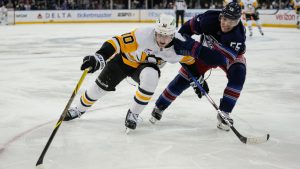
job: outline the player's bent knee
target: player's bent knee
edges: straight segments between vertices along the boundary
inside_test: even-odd
[[[246,76],[246,65],[241,63],[236,63],[232,65],[231,65],[228,71],[228,77],[231,81],[231,82],[242,85],[244,84]]]
[[[159,79],[159,72],[155,69],[152,67],[145,67],[141,72],[139,77],[140,81],[140,87],[150,92],[153,92],[157,86]]]

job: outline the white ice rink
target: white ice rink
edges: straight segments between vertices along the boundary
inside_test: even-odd
[[[44,162],[46,169],[299,169],[300,163],[300,89],[300,31],[295,29],[265,28],[265,36],[260,36],[258,30],[254,27],[254,38],[247,37],[247,77],[244,89],[232,115],[235,121],[235,127],[245,136],[259,136],[270,132],[271,138],[267,143],[256,145],[243,145],[232,132],[221,132],[216,127],[216,111],[205,98],[198,99],[190,88],[181,96],[165,111],[162,121],[155,125],[151,125],[148,120],[155,101],[171,79],[175,76],[179,68],[179,64],[169,65],[162,69],[162,76],[156,93],[146,109],[141,114],[143,121],[134,132],[125,135],[124,119],[135,92],[135,87],[130,79],[123,81],[118,87],[116,92],[107,95],[96,103],[81,119],[62,123],[45,157]],[[25,25],[5,26],[0,26],[0,169],[35,169],[35,164],[45,145],[73,90],[82,73],[79,69],[83,56],[94,53],[104,41],[115,35],[125,33],[137,27],[146,26],[151,24],[126,23],[122,24],[106,24]],[[227,81],[222,70],[214,69],[208,81],[211,96],[218,104]],[[98,72],[93,75],[87,75],[79,94],[96,78]]]

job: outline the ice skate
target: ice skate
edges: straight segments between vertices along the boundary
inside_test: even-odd
[[[219,113],[217,116],[218,121],[217,126],[220,130],[228,131],[230,130],[230,126],[228,126],[228,125],[220,115]],[[230,118],[229,113],[221,113],[223,114],[225,119],[227,119],[233,126],[233,120],[234,119]]]
[[[68,109],[68,111],[64,119],[64,121],[68,121],[72,120],[76,118],[80,118],[81,115],[85,113],[86,112],[80,112],[77,107],[73,107],[73,108]]]
[[[262,36],[264,36],[264,34],[262,30],[260,29],[259,31]]]
[[[126,129],[126,133],[128,133],[132,130],[135,130],[137,125],[138,119],[139,114],[136,114],[132,113],[129,109],[128,112],[126,116],[125,123]]]
[[[156,107],[153,109],[151,116],[152,115],[150,119],[148,120],[153,124],[154,124],[158,121],[161,120],[163,112],[163,111]]]

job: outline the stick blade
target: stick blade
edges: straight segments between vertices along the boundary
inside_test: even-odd
[[[45,169],[44,165],[42,164],[40,164],[36,166],[36,169]]]
[[[271,135],[267,134],[261,137],[249,138],[247,138],[245,144],[259,144],[267,142],[269,140],[270,136]]]

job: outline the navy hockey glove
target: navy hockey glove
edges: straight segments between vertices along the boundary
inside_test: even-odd
[[[203,78],[203,76],[200,76],[197,81],[199,82],[202,87],[205,91],[207,93],[209,93],[209,88],[207,83]],[[198,87],[195,82],[191,82],[190,84],[193,88],[195,92],[199,98],[202,98],[203,94],[204,95]]]
[[[181,55],[185,55],[191,56],[197,58],[200,54],[200,53],[202,46],[199,42],[195,41],[194,39],[187,35],[183,35],[182,37],[178,36],[179,37],[174,38],[174,49],[176,53],[176,54]]]
[[[86,68],[91,67],[91,68],[88,73],[93,73],[99,69],[103,69],[106,63],[105,62],[104,58],[99,54],[94,54],[96,55],[90,55],[86,56],[83,58],[83,62],[81,66],[81,70],[85,70]]]

